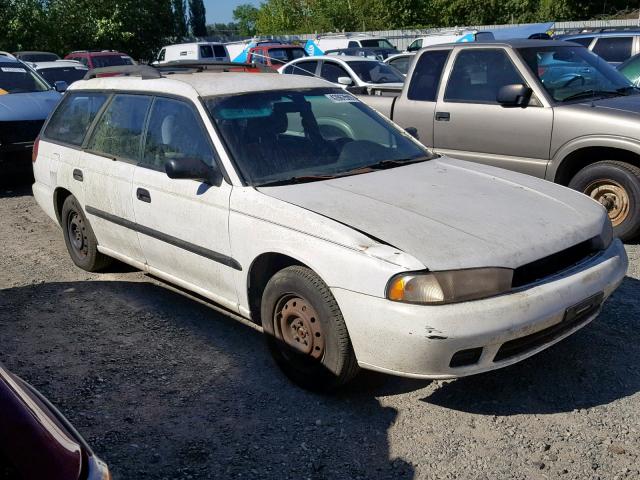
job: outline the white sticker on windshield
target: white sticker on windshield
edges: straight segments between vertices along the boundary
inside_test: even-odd
[[[336,103],[355,103],[360,101],[354,96],[350,94],[346,93],[339,93],[337,94],[325,94],[325,96],[333,102]]]
[[[27,71],[26,70],[22,68],[8,67],[1,67],[0,69],[2,72],[9,73],[24,73]]]

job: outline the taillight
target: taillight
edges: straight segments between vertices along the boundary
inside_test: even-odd
[[[35,141],[33,146],[32,153],[32,163],[35,163],[37,159],[39,146],[40,138],[39,136],[38,136]]]

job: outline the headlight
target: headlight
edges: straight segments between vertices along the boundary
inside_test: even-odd
[[[488,297],[507,292],[511,289],[513,270],[505,268],[479,268],[453,271],[403,273],[392,277],[387,286],[386,297],[393,301],[422,304],[443,304],[474,300]]]

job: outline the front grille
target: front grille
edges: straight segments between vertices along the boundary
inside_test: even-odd
[[[586,320],[595,313],[597,312],[601,305],[604,297],[603,293],[599,293],[575,306],[568,309],[565,314],[563,321],[550,327],[529,335],[506,342],[502,345],[495,356],[493,361],[496,362],[508,359],[530,351],[552,341]]]
[[[17,143],[34,142],[42,127],[44,120],[31,120],[29,121],[6,121],[0,122],[0,144],[4,145]]]
[[[568,248],[559,252],[514,269],[512,284],[512,288],[518,288],[530,284],[567,269],[581,262],[594,254],[599,250],[598,244],[597,237]]]

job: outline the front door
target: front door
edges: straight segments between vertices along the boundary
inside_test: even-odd
[[[211,165],[217,165],[215,152],[195,106],[185,101],[158,97],[153,102],[148,123],[142,159],[134,174],[132,197],[140,242],[149,267],[149,271],[159,273],[170,280],[186,283],[187,287],[208,297],[228,308],[237,309],[237,299],[233,274],[241,266],[231,257],[228,227],[229,202],[232,186],[223,180],[219,185],[210,185],[200,181],[168,178],[163,165],[170,159],[197,159]]]
[[[437,151],[453,157],[492,165],[542,177],[548,164],[554,110],[542,106],[535,96],[527,107],[504,107],[497,103],[497,94],[501,87],[512,84],[527,84],[503,48],[466,48],[458,51],[453,63],[444,92],[441,90],[434,114],[434,146]]]
[[[136,262],[144,264],[144,258],[134,226],[136,221],[131,197],[133,174],[140,154],[142,137],[146,116],[151,103],[151,97],[143,95],[133,95],[117,94],[112,97],[111,101],[97,122],[87,144],[84,156],[83,180],[85,195],[85,209],[94,230],[100,246],[108,250],[107,254],[118,254]]]

